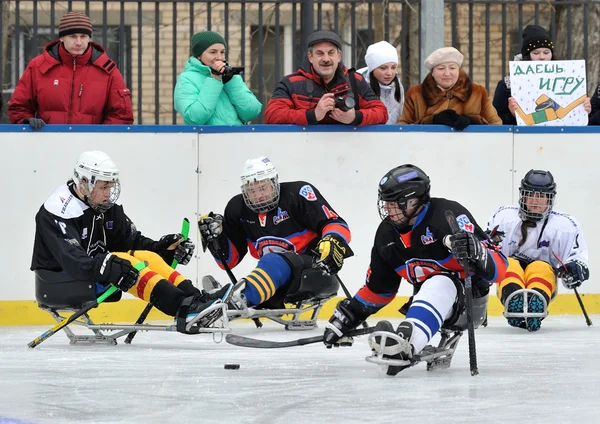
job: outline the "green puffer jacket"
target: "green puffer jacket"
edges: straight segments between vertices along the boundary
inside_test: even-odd
[[[257,117],[262,109],[262,105],[257,99],[252,92],[245,84],[241,76],[236,75],[226,84],[210,76],[210,68],[202,63],[195,57],[190,57],[183,71],[179,76],[174,90],[174,108],[184,119],[185,124],[192,125],[241,125]]]

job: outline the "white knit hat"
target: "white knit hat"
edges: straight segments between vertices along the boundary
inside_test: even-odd
[[[386,63],[392,62],[398,64],[398,54],[396,48],[386,41],[380,41],[369,46],[366,53],[365,58],[366,63],[368,68],[368,73],[371,73],[373,70]]]
[[[452,47],[444,47],[436,50],[428,56],[424,63],[425,68],[430,71],[436,66],[442,63],[451,62],[458,64],[459,68],[462,65],[464,57],[456,48]]]

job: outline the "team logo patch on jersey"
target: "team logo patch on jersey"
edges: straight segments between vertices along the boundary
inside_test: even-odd
[[[422,235],[421,238],[423,245],[426,245],[431,244],[437,241],[434,236],[431,232],[429,228],[427,226],[425,235]]]
[[[300,190],[300,195],[310,201],[316,201],[317,197],[313,189],[310,185],[304,185]]]
[[[258,215],[258,217],[261,227],[265,227],[266,225],[266,217],[267,217],[266,213],[262,213]]]
[[[55,79],[53,83],[53,86],[59,86],[60,84],[59,85],[59,80],[57,79]]]
[[[551,246],[550,245],[550,242],[547,240],[543,240],[538,243],[538,248],[547,247]]]
[[[429,276],[451,271],[432,259],[431,260],[425,259],[412,259],[406,262],[406,269],[405,267],[406,276],[402,275],[404,277],[410,282],[414,284],[420,283],[426,280]]]
[[[255,244],[255,248],[260,257],[264,256],[266,254],[271,253],[292,252],[296,251],[295,245],[288,240],[284,238],[275,237],[269,236],[258,238]]]
[[[88,236],[88,229],[89,228],[85,227],[82,232],[81,239],[83,240],[87,238]]]
[[[105,223],[107,229],[112,230],[113,228],[113,221],[107,221],[106,224]]]
[[[469,218],[464,214],[461,214],[456,218],[458,225],[460,229],[470,233],[474,233],[474,224],[470,222]]]
[[[282,211],[281,208],[279,208],[277,209],[277,213],[273,218],[273,223],[276,225],[290,218],[288,212],[286,211]]]

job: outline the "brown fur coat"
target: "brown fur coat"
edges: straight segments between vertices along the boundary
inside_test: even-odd
[[[442,91],[437,85],[431,73],[428,74],[422,84],[411,87],[407,92],[403,111],[398,122],[400,124],[432,124],[434,115],[446,109],[454,109],[459,115],[465,115],[470,118],[473,124],[488,124],[501,125],[502,121],[499,117],[488,96],[487,90],[482,86],[473,84],[465,72],[461,69],[457,82],[449,91]]]

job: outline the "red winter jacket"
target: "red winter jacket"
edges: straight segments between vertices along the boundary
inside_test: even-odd
[[[321,97],[326,93],[332,93],[346,97],[351,88],[347,68],[340,62],[333,80],[326,84],[320,75],[316,73],[306,56],[301,68],[296,72],[284,77],[279,83],[274,92],[272,97],[267,106],[264,117],[266,124],[296,124],[300,125],[317,124],[343,124],[326,115],[323,120],[317,122],[314,110]],[[387,108],[378,98],[360,74],[354,72],[357,93],[354,93],[354,99],[358,106],[355,121],[349,125],[360,126],[379,124],[386,124],[388,117]],[[309,92],[311,88],[313,91],[311,96]]]
[[[8,105],[8,115],[11,123],[19,124],[34,116],[50,124],[133,124],[133,115],[130,91],[125,85],[122,75],[101,46],[92,42],[84,54],[79,56],[73,56],[64,49],[59,39],[46,45],[43,53],[31,60],[17,85]]]

